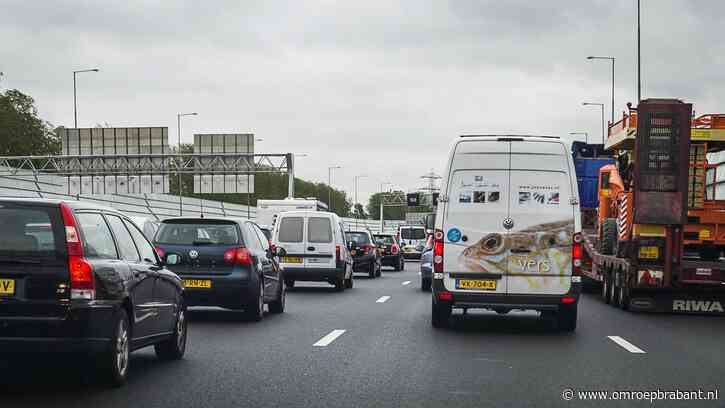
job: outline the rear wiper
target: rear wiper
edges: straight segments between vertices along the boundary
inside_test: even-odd
[[[192,244],[196,246],[208,245],[212,245],[215,243],[208,241],[194,241]]]

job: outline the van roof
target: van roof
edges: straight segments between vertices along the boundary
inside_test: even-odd
[[[321,211],[299,210],[301,211],[286,211],[279,213],[278,217],[299,216],[309,216],[313,215],[318,216],[322,215],[331,216],[336,215],[335,213],[323,211]]]
[[[535,141],[538,139],[551,139],[560,140],[560,136],[540,135],[527,135],[505,134],[500,134],[496,135],[490,134],[483,134],[479,135],[474,134],[470,135],[460,135],[460,138],[472,138],[485,140],[488,139],[504,139],[501,141],[508,141],[512,139],[518,139],[527,140],[527,139]]]

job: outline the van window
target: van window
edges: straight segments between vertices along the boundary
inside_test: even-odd
[[[401,228],[401,239],[411,240],[409,239],[417,240],[426,238],[425,229],[421,228]]]
[[[328,243],[332,242],[332,232],[329,218],[319,217],[309,217],[308,220],[308,242],[313,243]]]
[[[279,230],[279,241],[287,243],[297,243],[303,241],[303,229],[304,219],[301,217],[284,217],[280,223]]]

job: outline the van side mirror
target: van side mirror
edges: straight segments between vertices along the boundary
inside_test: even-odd
[[[425,216],[425,223],[426,229],[431,230],[433,230],[435,227],[435,214],[429,214]]]

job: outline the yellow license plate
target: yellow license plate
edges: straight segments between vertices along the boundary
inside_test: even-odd
[[[195,288],[210,289],[212,285],[212,281],[210,280],[192,279],[187,279],[183,281],[184,285],[184,287],[189,288]]]
[[[659,258],[659,249],[658,247],[650,246],[639,247],[639,258],[642,259],[655,259]]]
[[[282,260],[283,263],[303,263],[303,261],[301,257],[283,257]]]
[[[12,279],[0,279],[0,295],[14,295],[15,291],[15,281]]]
[[[477,280],[461,279],[457,281],[456,289],[465,289],[488,290],[496,290],[497,284],[497,280]]]

